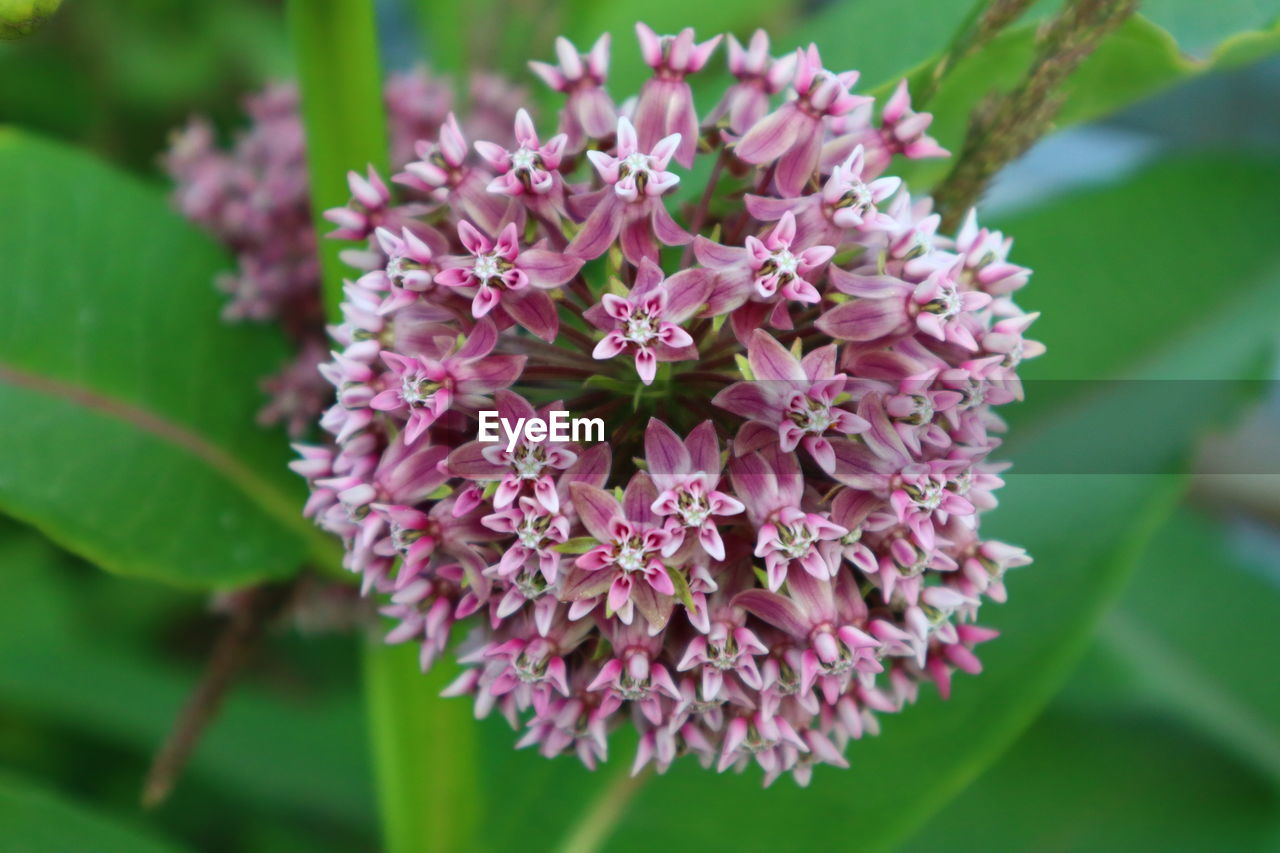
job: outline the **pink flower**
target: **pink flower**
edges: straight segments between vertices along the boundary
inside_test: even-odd
[[[856,146],[866,147],[870,172],[878,175],[887,168],[893,156],[900,155],[910,159],[946,158],[950,153],[925,133],[934,119],[930,113],[917,113],[912,110],[907,80],[900,81],[883,108],[878,129],[872,126],[870,120],[870,105],[865,106],[837,120],[833,129],[838,135],[824,147],[823,161],[833,162],[843,158]]]
[[[717,312],[741,308],[750,301],[750,307],[733,313],[734,329],[744,340],[768,312],[774,327],[791,328],[791,322],[784,303],[788,301],[814,305],[822,300],[812,282],[836,252],[832,246],[814,246],[801,250],[791,251],[796,235],[796,220],[788,210],[772,230],[760,238],[747,235],[744,249],[725,247],[701,237],[695,240],[694,249],[699,262],[718,272],[716,289],[709,299]]]
[[[453,256],[442,259],[443,268],[436,276],[436,282],[442,286],[476,288],[471,307],[474,318],[483,318],[500,305],[513,320],[543,340],[554,340],[558,326],[558,318],[549,297],[540,290],[561,286],[575,276],[582,265],[581,259],[560,254],[539,246],[520,251],[517,226],[513,222],[507,225],[496,240],[491,240],[465,220],[458,224],[459,238],[471,256]]]
[[[580,231],[569,246],[568,252],[584,259],[599,257],[620,236],[623,254],[631,264],[639,265],[643,259],[657,260],[658,243],[669,245],[684,245],[692,239],[670,216],[661,201],[661,196],[676,186],[680,178],[665,170],[681,141],[681,134],[673,134],[656,143],[649,154],[643,153],[638,145],[635,129],[626,117],[618,119],[616,153],[612,156],[592,149],[587,155],[605,185],[603,189],[587,196],[577,196],[579,210],[586,205],[590,212]]]
[[[700,44],[696,43],[693,28],[685,28],[676,36],[659,36],[645,24],[637,22],[635,27],[644,61],[656,72],[643,86],[633,114],[640,146],[644,148],[651,148],[664,138],[677,137],[675,159],[687,168],[692,164],[698,141],[698,122],[691,89],[685,77],[704,68],[722,36],[718,35]]]
[[[476,141],[475,148],[500,173],[488,186],[489,191],[514,196],[528,193],[543,194],[550,192],[557,183],[559,167],[567,139],[566,134],[559,134],[551,138],[545,145],[541,144],[528,112],[522,108],[516,115],[515,132],[518,147],[514,152],[492,142]]]
[[[816,578],[835,575],[839,563],[840,547],[839,539],[849,532],[820,514],[803,510],[804,480],[793,455],[782,453],[774,444],[758,451],[735,457],[730,464],[730,479],[758,532],[754,554],[765,559],[769,590],[777,591],[786,579],[792,562]]]
[[[434,203],[452,206],[464,211],[467,219],[477,223],[486,231],[495,232],[501,228],[506,205],[502,197],[488,192],[487,187],[491,179],[486,173],[468,162],[469,147],[455,116],[451,112],[440,130],[438,142],[434,144],[421,140],[414,146],[418,159],[405,165],[404,170],[392,177],[394,182],[421,193]]]
[[[576,559],[575,564],[589,579],[578,584],[578,596],[583,597],[586,590],[607,591],[606,614],[615,614],[626,625],[632,624],[636,607],[644,614],[651,631],[660,630],[666,621],[675,588],[660,557],[671,536],[658,523],[658,517],[649,509],[658,496],[652,482],[646,475],[638,474],[630,481],[621,505],[611,494],[593,486],[581,483],[574,484],[571,491],[575,508],[584,527],[601,544]],[[659,597],[667,598],[665,614]]]
[[[798,643],[787,652],[800,665],[792,667],[800,674],[800,695],[808,694],[818,683],[828,704],[834,704],[849,688],[851,679],[858,673],[877,673],[883,669],[873,652],[881,643],[858,626],[866,625],[868,615],[866,605],[849,575],[843,573],[836,582],[801,572],[789,580],[787,596],[760,589],[747,590],[735,596],[734,603],[791,636]]]
[[[411,444],[444,413],[454,406],[477,408],[486,403],[484,395],[508,386],[518,377],[526,360],[524,356],[490,355],[497,341],[497,329],[487,320],[477,325],[456,351],[408,357],[392,352],[381,353],[388,368],[388,387],[369,400],[369,407],[380,411],[404,413],[408,416],[405,428],[406,442]]]
[[[991,296],[979,291],[961,291],[954,278],[955,269],[937,270],[922,282],[914,284],[886,275],[862,276],[840,270],[831,272],[832,284],[842,292],[858,298],[836,306],[818,320],[817,326],[835,339],[850,341],[868,341],[907,334],[914,328],[935,339],[975,351],[978,345],[968,321],[969,313],[990,304]]]
[[[734,150],[740,159],[749,164],[777,163],[773,181],[783,197],[798,196],[818,167],[823,140],[823,118],[830,116],[841,116],[871,99],[848,93],[860,75],[853,71],[835,74],[823,68],[817,46],[811,44],[807,50],[797,50],[796,72],[793,82],[796,97],[754,124],[738,142]]]
[[[591,352],[594,359],[610,359],[624,352],[633,353],[637,372],[644,384],[651,384],[655,378],[658,363],[693,358],[697,355],[691,336],[679,325],[700,309],[711,284],[702,270],[685,270],[665,280],[656,264],[645,259],[639,268],[635,285],[626,297],[605,293],[601,302],[586,313],[586,320],[607,333]]]
[[[738,82],[729,88],[708,121],[714,123],[722,118],[727,119],[729,128],[734,134],[742,135],[769,112],[770,98],[783,90],[795,76],[796,54],[789,54],[779,59],[773,59],[769,54],[769,39],[766,31],[757,29],[745,49],[732,34],[727,35],[729,69]]]
[[[580,55],[572,44],[563,37],[557,37],[555,44],[559,65],[555,66],[531,60],[529,67],[553,90],[567,94],[567,99],[560,116],[562,128],[567,138],[567,149],[574,151],[581,150],[587,138],[599,139],[607,136],[613,131],[617,121],[617,114],[613,102],[603,88],[609,63],[610,35],[606,33],[599,37],[587,55]]]
[[[366,242],[342,254],[360,277],[346,286],[332,353],[317,369],[332,389],[319,447],[300,447],[294,467],[312,489],[305,513],[343,542],[344,562],[396,623],[387,640],[420,643],[424,667],[453,643],[464,671],[444,693],[472,696],[477,717],[498,713],[521,732],[517,745],[551,756],[570,753],[591,768],[607,757],[610,732],[627,726],[639,741],[634,766],[665,770],[682,754],[722,770],[759,765],[766,785],[784,773],[805,785],[817,764],[845,767],[850,742],[878,731],[879,716],[905,710],[930,682],[945,696],[955,673],[981,670],[976,648],[995,634],[975,624],[982,603],[1006,599],[1006,572],[1030,561],[1020,548],[982,538],[982,520],[995,507],[1005,465],[995,458],[1007,427],[997,409],[1022,396],[1021,362],[1043,351],[1015,297],[1030,273],[1010,260],[1012,241],[968,218],[957,234],[945,233],[929,196],[911,196],[887,170],[898,156],[929,155],[928,116],[914,113],[900,88],[875,124],[869,100],[848,93],[857,74],[823,71],[816,47],[773,61],[763,32],[727,47],[730,73],[716,109],[699,128],[686,79],[704,68],[717,40],[696,43],[691,29],[666,38],[637,27],[652,77],[621,119],[603,88],[608,38],[585,56],[558,40],[559,65],[534,69],[566,98],[558,126],[539,130],[512,90],[487,85],[485,133],[471,152],[456,121],[442,117],[394,187],[357,175],[351,203],[333,216]],[[680,179],[668,169],[677,158],[708,184],[681,195],[684,231],[664,206]],[[205,159],[209,137],[192,135],[189,170],[221,173]],[[222,195],[199,195],[192,180],[191,208],[213,217]],[[555,427],[577,419],[604,427],[581,440]],[[433,99],[423,115],[449,108]]]
[[[847,436],[865,431],[870,426],[863,418],[834,404],[847,382],[847,375],[835,373],[836,347],[826,346],[799,360],[765,332],[757,329],[749,339],[748,360],[754,379],[738,383],[720,392],[713,400],[713,404],[748,419],[735,440],[736,453],[747,453],[776,440],[784,452],[791,452],[801,444],[824,471],[833,472],[836,460],[831,444],[824,436],[833,431]]]
[[[714,518],[739,514],[744,510],[743,503],[717,489],[723,466],[713,424],[709,421],[703,422],[683,442],[668,426],[656,419],[651,419],[645,433],[645,447],[649,473],[660,492],[651,508],[654,513],[668,520],[663,526],[671,536],[663,555],[669,557],[683,544],[686,529],[696,530],[699,545],[712,559],[723,560],[726,552]]]

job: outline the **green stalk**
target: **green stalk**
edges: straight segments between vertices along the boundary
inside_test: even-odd
[[[327,209],[345,204],[350,196],[346,181],[347,172],[373,165],[386,177],[388,150],[385,119],[381,94],[381,74],[371,0],[288,0],[288,20],[301,94],[313,217],[318,235],[333,229],[321,214]],[[321,238],[319,249],[323,272],[326,312],[330,320],[338,323],[343,277],[348,273],[337,256],[344,244]]]
[[[471,703],[464,699],[441,699],[438,692],[457,674],[457,666],[440,659],[426,676],[419,672],[417,644],[388,646],[372,638],[366,645],[364,661],[365,690],[380,803],[385,853],[451,853],[478,849],[477,836],[481,813],[476,761],[478,724],[471,717]]]
[[[416,644],[389,647],[375,639],[368,641],[364,655],[364,683],[386,853],[445,853],[473,849],[480,809],[475,759],[475,728],[467,701],[439,699],[438,692],[452,674],[440,664],[427,677],[419,673]],[[313,217],[320,235],[332,228],[322,217],[323,211],[349,201],[346,172],[372,165],[386,177],[388,149],[372,0],[288,0],[288,20],[296,61],[306,135]],[[339,322],[343,277],[348,274],[337,256],[344,244],[321,238],[319,250],[323,269],[326,314],[331,322]]]

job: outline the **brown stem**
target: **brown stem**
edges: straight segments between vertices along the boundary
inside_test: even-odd
[[[1023,153],[1048,130],[1063,101],[1056,91],[1064,80],[1094,51],[1105,36],[1115,30],[1137,8],[1137,0],[1069,0],[1063,10],[1041,30],[1033,63],[1020,84],[1008,93],[990,96],[979,105],[972,116],[961,154],[951,172],[934,193],[935,202],[943,217],[941,230],[952,231],[981,195],[996,172]]]
[[[157,807],[168,797],[181,774],[201,736],[218,711],[237,675],[253,657],[260,643],[265,626],[290,600],[295,588],[293,583],[258,586],[247,591],[235,602],[228,621],[217,638],[200,680],[180,712],[165,742],[155,757],[147,775],[141,795],[142,805],[147,808]]]

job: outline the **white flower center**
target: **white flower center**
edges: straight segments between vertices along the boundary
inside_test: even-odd
[[[439,385],[419,374],[411,374],[402,378],[400,396],[405,403],[411,406],[421,406],[430,403],[439,387]]]
[[[792,525],[778,524],[778,542],[781,552],[790,559],[799,559],[808,554],[817,538],[807,525],[803,523]]]
[[[800,263],[800,259],[794,255],[787,249],[781,249],[773,254],[773,260],[779,273],[783,275],[795,276]]]
[[[539,155],[536,151],[522,147],[511,155],[512,169],[517,171],[522,170],[532,170],[537,163]]]
[[[658,337],[658,320],[647,313],[642,311],[635,311],[624,321],[623,336],[628,341],[643,346]]]
[[[521,444],[512,455],[511,464],[516,474],[522,479],[526,480],[537,479],[546,465],[545,461],[536,449],[523,444]]]
[[[649,155],[640,152],[636,152],[629,155],[622,160],[620,164],[620,168],[633,175],[638,175],[649,172]]]
[[[633,572],[642,570],[645,566],[647,553],[639,539],[632,538],[620,544],[615,559],[615,563],[626,572]]]
[[[473,273],[476,278],[482,282],[486,282],[492,279],[500,277],[502,271],[500,265],[499,258],[493,253],[478,256],[475,261],[473,267]]]

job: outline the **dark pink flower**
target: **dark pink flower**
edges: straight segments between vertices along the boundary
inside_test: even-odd
[[[595,359],[610,359],[625,352],[633,355],[638,375],[646,385],[654,381],[658,363],[693,358],[697,356],[692,337],[679,325],[700,309],[710,288],[710,281],[702,270],[685,270],[665,280],[657,265],[646,259],[640,266],[634,286],[625,297],[614,294],[604,294],[601,303],[586,312],[586,320],[607,333],[591,353]]]
[[[563,285],[577,273],[583,263],[581,259],[553,251],[539,245],[522,251],[519,246],[517,225],[509,223],[494,241],[490,239],[465,220],[458,224],[458,236],[470,256],[448,256],[441,260],[442,270],[434,277],[437,284],[447,287],[475,288],[471,309],[474,318],[483,318],[500,305],[511,318],[534,334],[546,340],[554,340],[558,327],[558,317],[545,290]]]
[[[637,22],[635,28],[645,63],[654,70],[654,75],[643,85],[633,116],[640,147],[649,150],[665,137],[677,136],[675,159],[687,168],[692,164],[698,141],[698,122],[691,89],[686,79],[687,75],[702,70],[721,39],[720,34],[698,44],[692,28],[685,28],[677,35],[658,35],[644,23]]]
[[[657,142],[646,155],[638,144],[635,129],[626,117],[618,120],[616,152],[613,156],[592,149],[586,154],[605,185],[602,189],[586,196],[575,196],[580,211],[585,205],[590,214],[566,251],[584,259],[592,259],[604,253],[612,243],[620,238],[623,254],[630,263],[637,265],[644,259],[657,260],[659,245],[684,245],[693,238],[671,218],[660,197],[676,186],[680,179],[666,169],[681,140],[680,134],[674,134]]]
[[[568,95],[560,116],[562,128],[567,138],[568,150],[577,151],[582,149],[586,140],[604,138],[613,132],[617,121],[617,113],[613,102],[603,88],[609,62],[610,34],[600,35],[588,54],[580,55],[572,44],[563,37],[557,37],[555,44],[558,66],[532,61],[528,65],[551,89]]]
[[[798,49],[793,87],[797,96],[754,124],[736,144],[734,151],[743,162],[760,165],[775,163],[774,183],[782,197],[798,196],[818,168],[824,136],[823,120],[827,117],[843,115],[871,99],[848,92],[858,79],[859,73],[852,71],[835,74],[824,68],[816,45],[811,44],[807,50]]]

